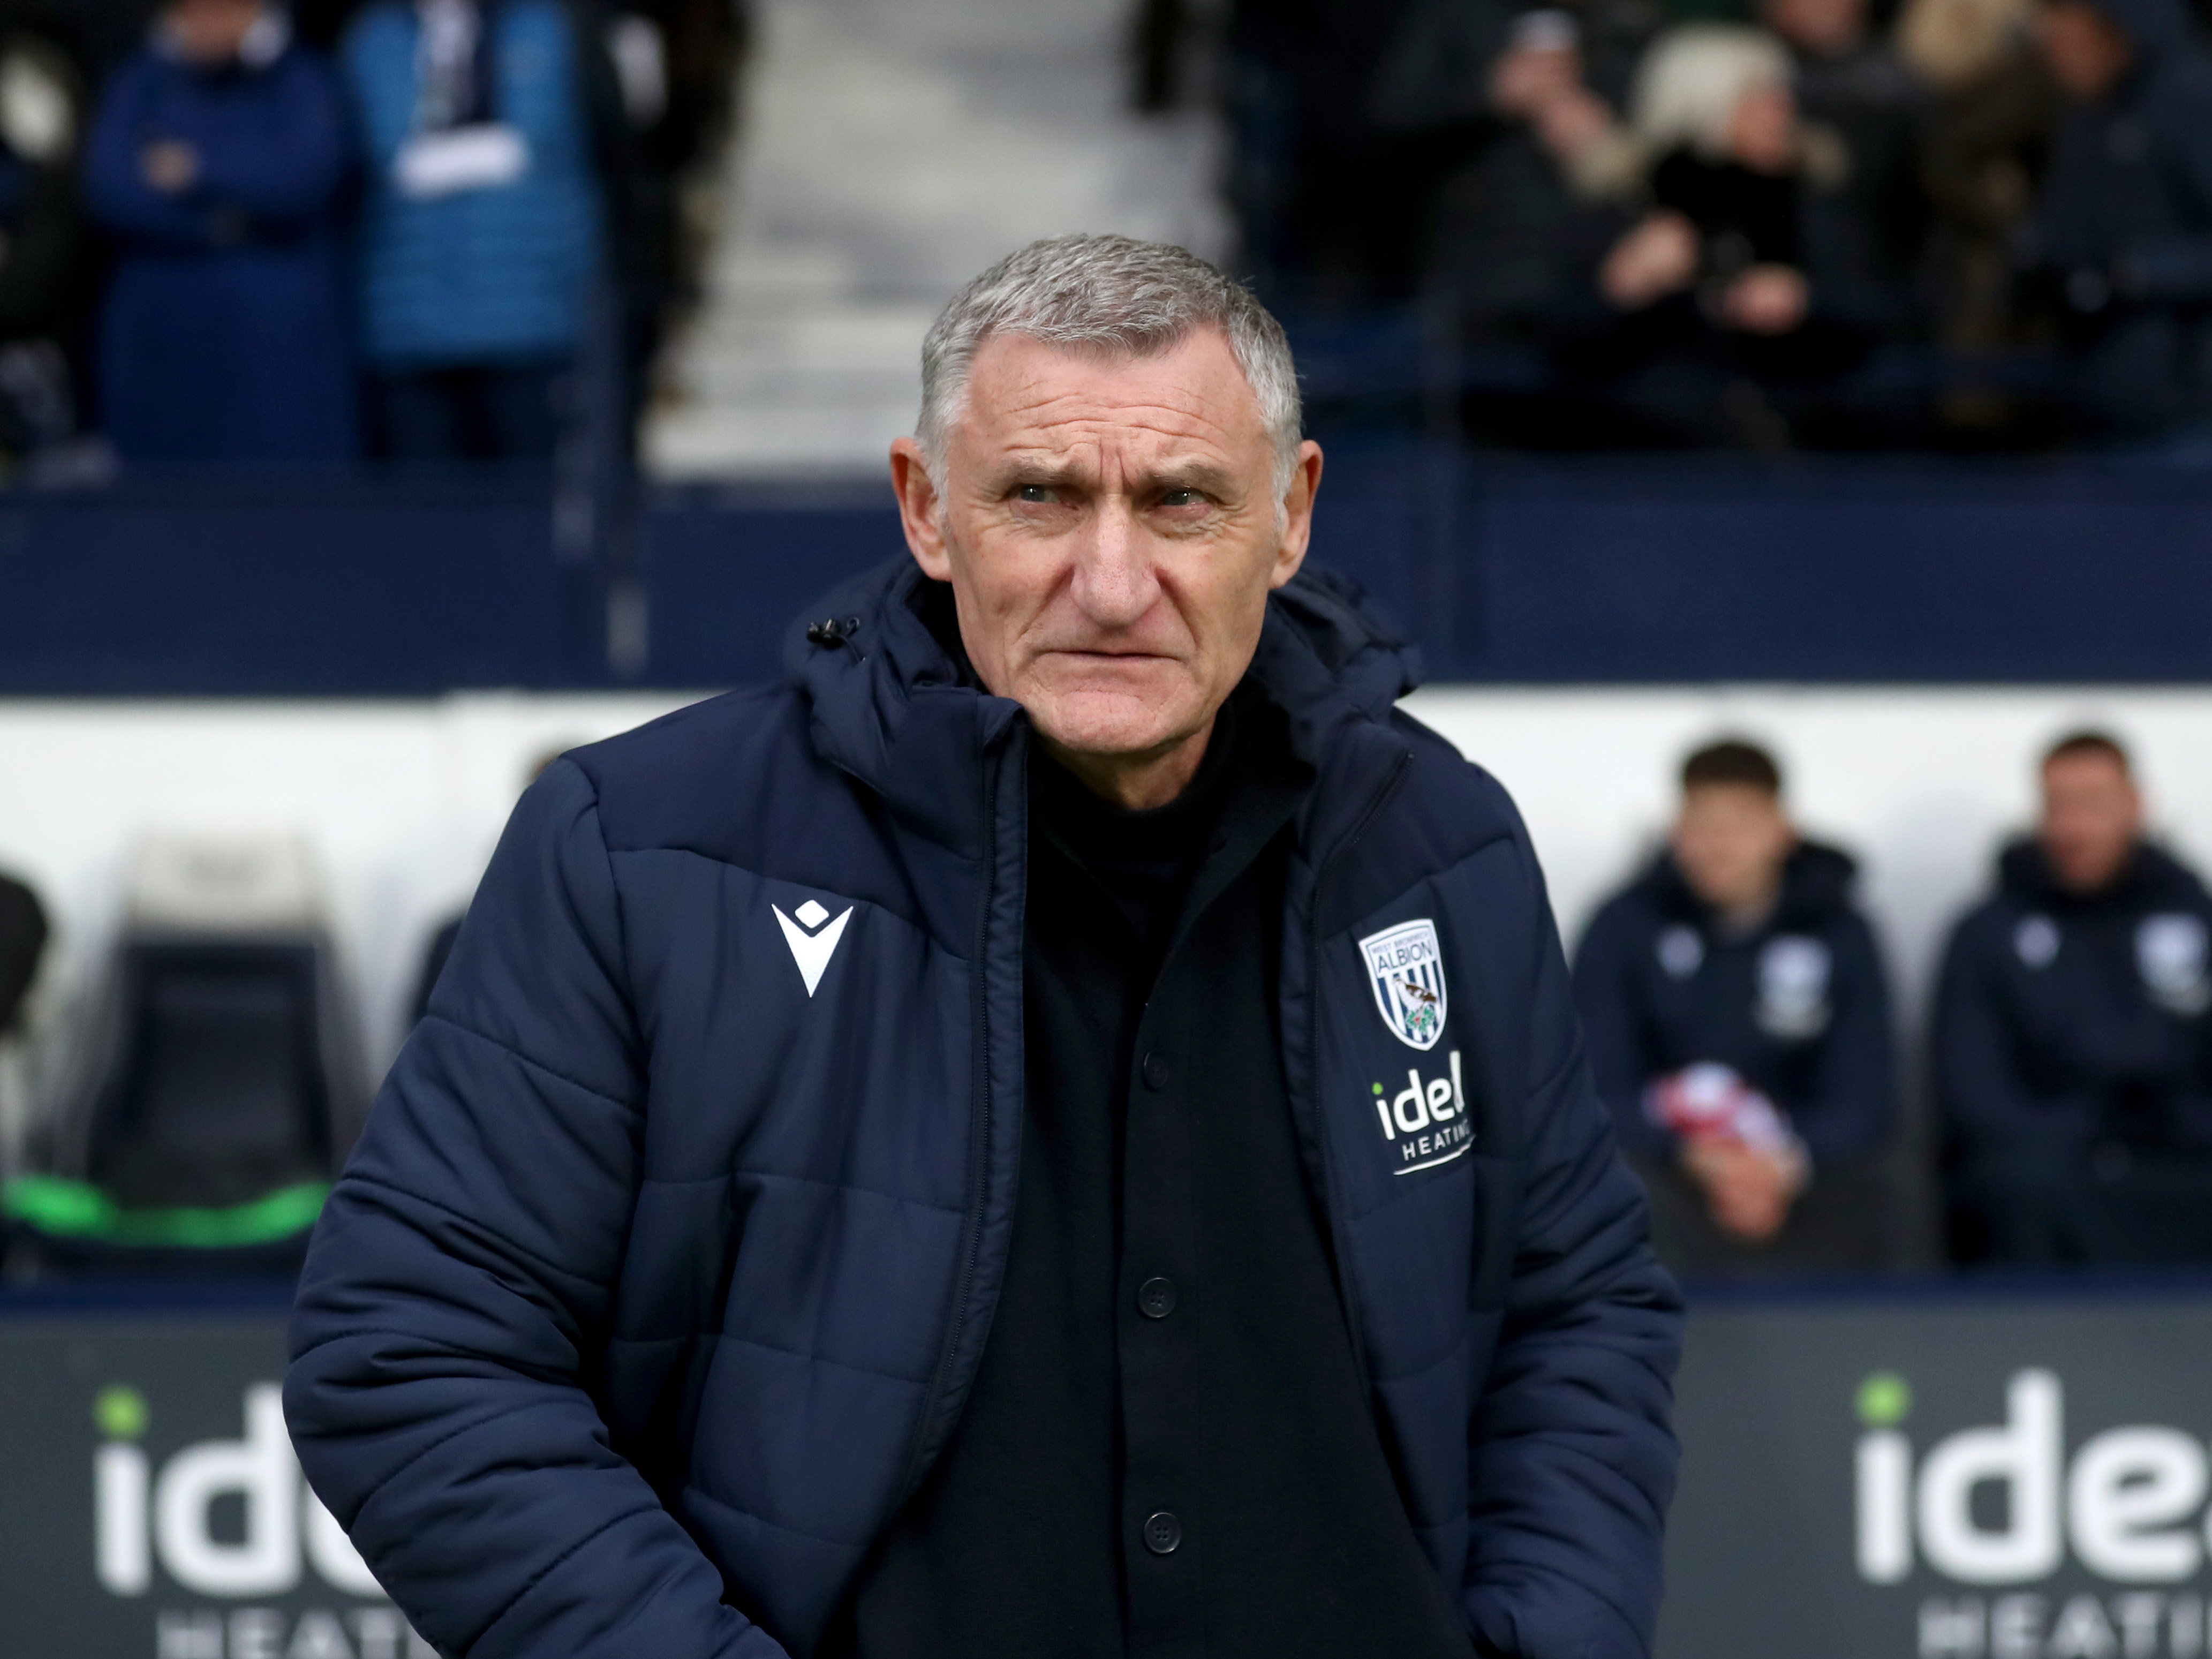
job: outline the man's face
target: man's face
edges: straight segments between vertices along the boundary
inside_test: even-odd
[[[1793,95],[1786,88],[1763,88],[1740,99],[1730,118],[1728,149],[1733,160],[1754,171],[1774,175],[1789,173],[1796,162],[1799,148],[1796,107]]]
[[[1670,841],[1676,863],[1692,892],[1705,903],[1724,911],[1747,911],[1769,906],[1778,893],[1783,866],[1797,839],[1777,796],[1754,785],[1702,783],[1686,789]]]
[[[2063,93],[2077,102],[2094,104],[2104,100],[2124,77],[2135,55],[2129,36],[2101,9],[2077,0],[2051,0],[2039,9],[2037,36],[2044,58]]]
[[[2124,769],[2108,754],[2086,752],[2063,757],[2046,764],[2042,774],[2043,810],[2037,836],[2059,885],[2074,893],[2092,894],[2108,887],[2124,872],[2141,832],[2142,805],[2139,793]]]
[[[178,0],[164,15],[173,38],[185,55],[196,62],[222,63],[236,55],[246,35],[264,13],[262,0]]]
[[[963,644],[984,686],[1024,706],[1046,743],[1064,757],[1136,768],[1194,746],[1246,670],[1257,643],[1268,592],[1294,575],[1305,553],[1322,458],[1310,441],[1282,499],[1273,490],[1273,446],[1255,398],[1223,335],[1204,330],[1164,353],[1141,357],[1070,353],[1012,334],[988,338],[973,360],[963,413],[948,434],[940,478],[928,477],[914,440],[901,440],[891,458],[908,542],[925,573],[953,586]]]

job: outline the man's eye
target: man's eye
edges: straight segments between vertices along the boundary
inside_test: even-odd
[[[1030,504],[1052,504],[1056,499],[1055,491],[1049,486],[1030,484],[1018,487],[1015,493],[1017,501]]]
[[[1164,507],[1174,508],[1206,505],[1206,498],[1202,492],[1194,489],[1184,489],[1167,492],[1162,498],[1161,503]]]

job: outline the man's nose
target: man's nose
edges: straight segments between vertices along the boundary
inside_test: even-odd
[[[1151,609],[1159,594],[1152,543],[1133,504],[1125,498],[1113,495],[1102,503],[1077,554],[1073,589],[1077,604],[1088,621],[1102,629],[1118,629],[1132,627]]]

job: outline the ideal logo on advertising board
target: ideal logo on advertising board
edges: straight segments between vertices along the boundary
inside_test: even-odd
[[[283,1320],[276,1316],[249,1320],[92,1318],[0,1322],[0,1464],[9,1474],[0,1492],[0,1655],[23,1659],[432,1659],[302,1477],[283,1417]]]
[[[1978,1297],[1967,1286],[1943,1297],[1850,1303],[1715,1305],[1694,1309],[1677,1400],[1685,1465],[1669,1535],[1669,1603],[1662,1620],[1660,1659],[1790,1654],[1793,1659],[2212,1659],[2212,1297]]]
[[[2205,1595],[2195,1586],[2207,1564],[2208,1454],[2198,1437],[2168,1425],[2132,1424],[2101,1428],[2069,1444],[2063,1381],[2055,1370],[2018,1370],[2005,1381],[2002,1421],[1960,1430],[1917,1449],[1907,1431],[1911,1387],[1896,1372],[1869,1376],[1858,1390],[1858,1413],[1866,1426],[1855,1450],[1855,1552],[1857,1573],[1871,1585],[1904,1584],[1922,1562],[1932,1575],[1985,1593],[1925,1595],[1917,1609],[1918,1653],[1929,1659],[2201,1659],[2206,1651]],[[2061,1601],[2027,1588],[2050,1581],[2069,1563],[2109,1589],[2075,1592]]]
[[[139,1440],[151,1416],[143,1393],[128,1385],[110,1385],[94,1401],[94,1418],[105,1436],[94,1457],[94,1556],[98,1583],[112,1596],[137,1598],[155,1591],[157,1563],[166,1582],[203,1604],[160,1608],[155,1620],[155,1659],[398,1659],[411,1648],[421,1659],[432,1655],[391,1607],[311,1607],[294,1616],[272,1607],[241,1605],[299,1592],[310,1571],[321,1587],[348,1598],[383,1600],[383,1592],[336,1520],[304,1482],[284,1423],[279,1383],[252,1382],[244,1390],[242,1437],[199,1442],[178,1450],[156,1471]],[[233,1519],[227,1527],[217,1517],[228,1508]]]

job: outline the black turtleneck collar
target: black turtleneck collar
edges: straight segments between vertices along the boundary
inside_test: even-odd
[[[1034,808],[1039,826],[1078,864],[1103,884],[1150,956],[1162,951],[1190,877],[1204,854],[1239,762],[1249,714],[1242,686],[1220,709],[1197,772],[1182,793],[1164,805],[1146,810],[1125,810],[1097,795],[1039,746],[1032,770]]]

